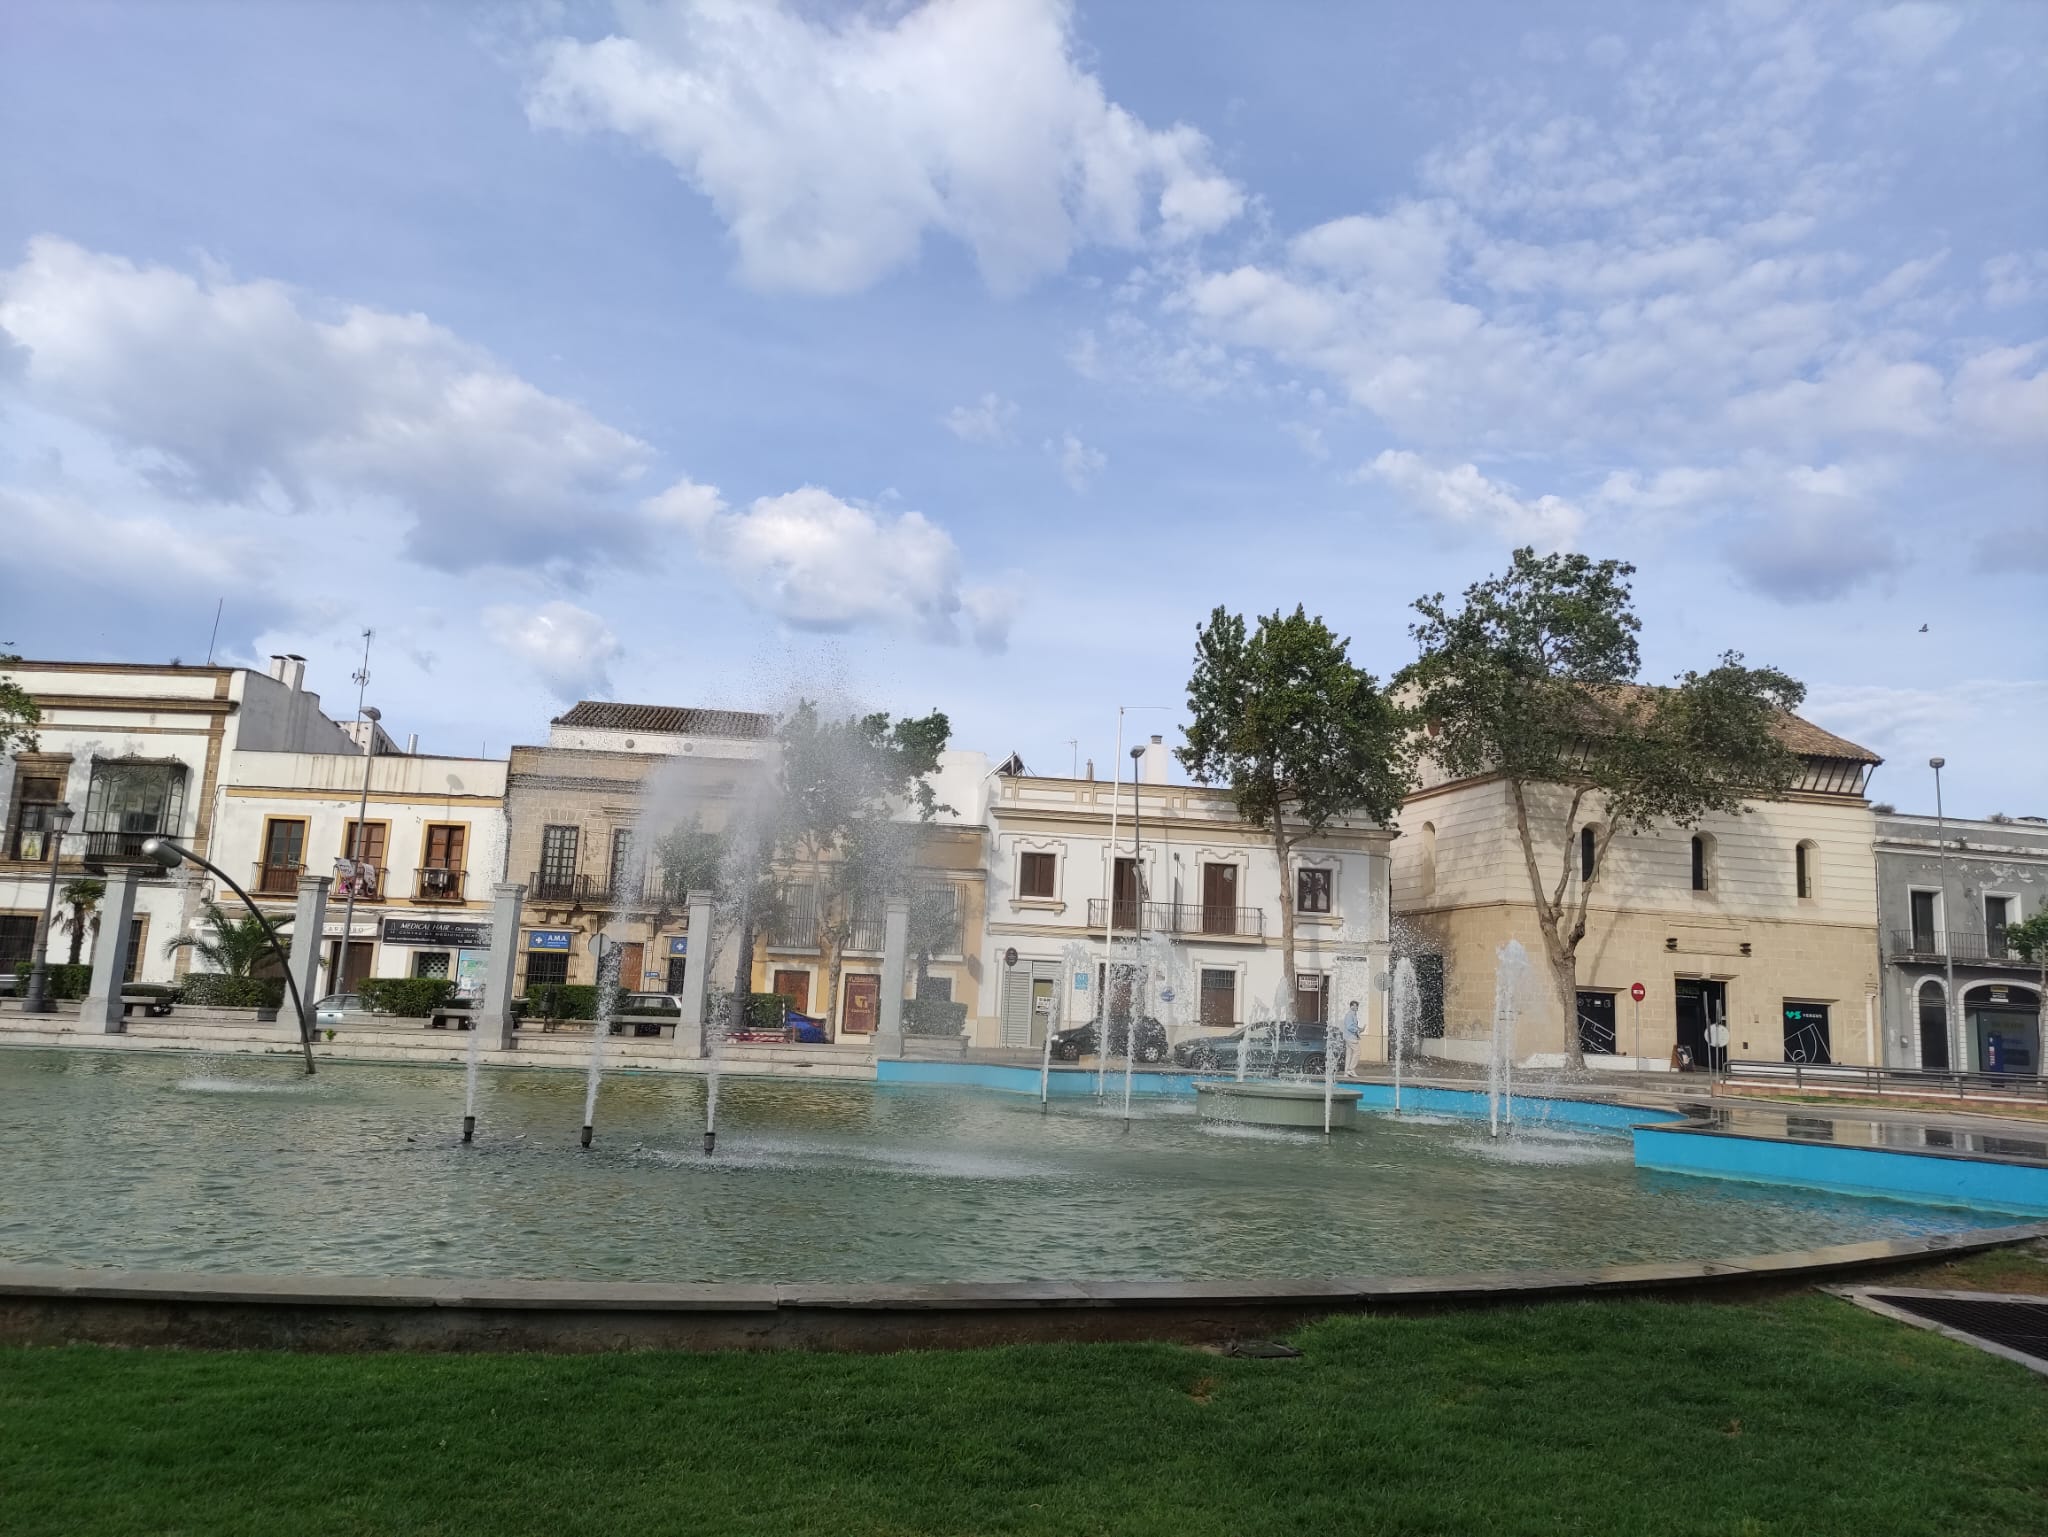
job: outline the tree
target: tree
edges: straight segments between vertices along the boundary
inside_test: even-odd
[[[35,728],[40,721],[40,708],[27,691],[10,678],[0,677],[0,759],[20,753],[37,751],[40,739]]]
[[[1416,601],[1419,659],[1400,675],[1428,732],[1424,749],[1451,778],[1498,775],[1508,784],[1523,859],[1566,1029],[1567,1060],[1583,1066],[1577,1019],[1576,960],[1593,886],[1615,835],[1663,825],[1696,826],[1708,813],[1742,813],[1750,800],[1781,795],[1800,773],[1800,759],[1777,735],[1778,723],[1803,700],[1804,687],[1776,668],[1745,666],[1739,653],[1725,653],[1709,671],[1684,673],[1672,687],[1639,687],[1638,621],[1631,607],[1630,564],[1572,554],[1541,556],[1525,547],[1514,552],[1509,572],[1469,586],[1461,608],[1449,608],[1441,593]],[[1540,785],[1568,791],[1559,849],[1540,849],[1532,827],[1531,794]],[[1581,859],[1581,815],[1604,817],[1593,836],[1591,879],[1571,885]],[[1544,854],[1558,856],[1554,881],[1543,875]]]
[[[801,699],[777,729],[781,750],[779,820],[776,841],[779,858],[806,871],[814,895],[818,945],[828,973],[821,1013],[834,1018],[844,950],[854,926],[886,900],[914,852],[897,817],[901,810],[913,810],[917,823],[929,823],[942,808],[929,781],[950,736],[950,722],[942,711],[893,720],[886,712],[827,719],[813,701]]]
[[[1286,996],[1293,996],[1296,968],[1295,894],[1290,879],[1290,849],[1337,818],[1361,813],[1383,823],[1392,819],[1409,787],[1406,717],[1369,674],[1348,659],[1348,643],[1298,605],[1294,613],[1264,615],[1248,638],[1244,619],[1218,606],[1198,634],[1194,670],[1187,689],[1191,719],[1178,758],[1199,782],[1230,784],[1240,816],[1272,836],[1282,884],[1281,907]]]
[[[92,878],[82,878],[65,883],[59,894],[63,907],[56,920],[56,927],[70,930],[69,964],[80,964],[83,943],[88,927],[96,940],[100,928],[99,907],[105,895],[105,881]]]
[[[252,914],[233,919],[213,900],[202,903],[203,933],[178,935],[167,942],[163,952],[168,956],[187,949],[215,971],[234,978],[251,978],[257,975],[256,968],[269,959],[283,959],[274,953],[260,921]],[[272,920],[273,928],[291,923],[290,915]],[[289,953],[290,937],[280,935],[280,945]]]
[[[2006,945],[2012,951],[2038,967],[2037,1011],[2039,1022],[2038,1034],[2041,1041],[2048,1042],[2048,907],[2044,907],[2029,918],[2009,924],[2004,931]]]
[[[724,834],[703,828],[700,817],[693,814],[688,822],[670,829],[655,841],[655,862],[661,871],[664,894],[672,902],[682,902],[690,891],[701,890],[721,894],[727,883],[725,868],[727,845]]]

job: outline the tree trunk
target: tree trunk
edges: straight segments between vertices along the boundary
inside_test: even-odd
[[[84,935],[83,916],[79,909],[74,908],[71,915],[69,943],[69,964],[75,966],[81,963],[82,944]]]
[[[1545,946],[1555,991],[1561,1008],[1564,1025],[1564,1048],[1568,1068],[1583,1070],[1584,1058],[1579,1036],[1576,1007],[1576,951],[1579,933],[1564,934],[1561,921],[1562,901],[1553,901],[1545,892],[1536,855],[1524,788],[1520,781],[1510,779],[1509,784],[1515,811],[1517,829],[1531,886],[1532,898]],[[1568,860],[1571,853],[1570,828],[1567,824],[1565,841]]]
[[[1294,901],[1289,864],[1291,841],[1284,832],[1284,819],[1276,814],[1274,821],[1274,840],[1279,869],[1283,954],[1283,992],[1291,1019],[1296,991],[1296,931]]]

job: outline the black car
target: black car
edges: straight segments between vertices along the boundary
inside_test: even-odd
[[[1315,1022],[1285,1022],[1242,1027],[1226,1035],[1185,1039],[1172,1052],[1177,1065],[1194,1070],[1235,1072],[1248,1035],[1251,1041],[1245,1070],[1251,1075],[1301,1074],[1318,1078],[1325,1072],[1328,1027]]]
[[[1095,1054],[1099,1051],[1100,1033],[1098,1022],[1092,1021],[1053,1034],[1050,1051],[1055,1059],[1074,1062],[1085,1055]],[[1138,1062],[1155,1063],[1165,1061],[1170,1051],[1170,1041],[1163,1024],[1155,1017],[1141,1016],[1137,1022],[1135,1055]],[[1120,1057],[1126,1054],[1130,1023],[1126,1020],[1112,1020],[1109,1032],[1110,1055]]]

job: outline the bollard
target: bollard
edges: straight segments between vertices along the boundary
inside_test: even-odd
[[[463,1118],[462,1142],[466,1144],[473,1142],[476,1117],[472,1114],[466,1114]]]
[[[704,1134],[704,1153],[709,1156],[715,1152],[716,1136],[715,1130],[707,1130]]]
[[[592,1124],[586,1124],[582,1127],[580,1143],[585,1150],[591,1146],[593,1137],[594,1129]]]

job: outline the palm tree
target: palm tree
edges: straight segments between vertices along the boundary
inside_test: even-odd
[[[56,927],[70,930],[69,965],[80,965],[83,942],[88,926],[96,941],[100,927],[99,906],[105,894],[105,881],[92,878],[81,878],[66,883],[60,890],[60,898],[65,907],[57,916]]]
[[[230,977],[245,978],[256,976],[256,967],[274,955],[260,921],[252,914],[233,920],[215,901],[202,903],[203,934],[183,934],[168,941],[164,951],[169,955],[186,948],[215,971]],[[292,922],[290,915],[273,920],[273,928]],[[280,943],[288,954],[289,938],[280,935]]]

